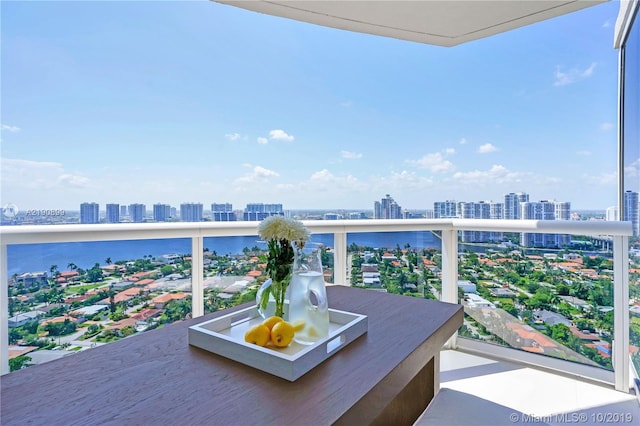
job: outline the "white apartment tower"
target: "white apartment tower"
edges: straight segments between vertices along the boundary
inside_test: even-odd
[[[443,202],[434,202],[434,218],[455,218],[457,213],[457,203],[452,200],[448,200]]]
[[[502,203],[493,203],[484,201],[478,202],[461,202],[457,204],[457,216],[464,219],[501,219],[502,207]],[[477,231],[462,231],[461,242],[489,242],[502,241],[504,235],[499,232]],[[501,216],[495,217],[499,214]]]
[[[99,223],[99,204],[94,202],[90,203],[86,202],[80,205],[80,223],[85,224],[95,224]]]
[[[560,202],[543,200],[539,202],[525,202],[520,204],[520,218],[526,220],[570,220],[570,202]],[[520,240],[520,244],[525,247],[555,248],[559,248],[570,244],[570,236],[565,234],[521,233]]]
[[[119,204],[109,203],[111,204],[106,204],[106,219],[108,223],[119,223],[120,221],[120,208]]]
[[[623,215],[621,220],[625,221],[629,221],[632,223],[633,235],[638,237],[640,234],[640,212],[639,197],[639,193],[630,190],[626,190],[624,194],[624,208]]]
[[[509,193],[505,195],[504,208],[504,219],[520,219],[520,212],[521,214],[520,204],[523,203],[529,202],[529,195],[521,192],[522,193]]]

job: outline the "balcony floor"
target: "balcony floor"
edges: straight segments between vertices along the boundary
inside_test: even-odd
[[[454,425],[492,426],[531,423],[550,425],[577,423],[582,425],[610,423],[623,424],[637,424],[640,420],[640,405],[635,395],[622,393],[606,387],[512,363],[484,358],[454,350],[441,351],[441,391],[421,417],[416,421],[415,425],[443,426]],[[569,413],[564,418],[561,413]]]

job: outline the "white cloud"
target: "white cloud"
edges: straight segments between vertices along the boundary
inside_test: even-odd
[[[240,139],[241,137],[242,136],[238,133],[232,133],[228,134],[225,134],[225,138],[229,139],[227,140],[235,141]]]
[[[266,144],[268,143],[268,139],[264,137],[258,137],[257,140],[258,143],[261,144]]]
[[[428,154],[417,160],[409,160],[408,163],[416,166],[423,169],[427,169],[433,173],[444,173],[453,170],[454,166],[453,163],[446,159],[439,153],[432,153]]]
[[[587,185],[590,187],[615,186],[617,183],[617,173],[615,172],[608,173],[604,172],[595,175],[586,173],[582,175],[580,181]]]
[[[600,124],[600,130],[606,131],[611,129],[615,126],[611,123],[609,122],[605,122]]]
[[[355,177],[352,175],[335,175],[326,169],[322,169],[322,170],[312,173],[307,182],[301,182],[297,189],[298,191],[307,192],[311,187],[315,191],[332,193],[344,195],[354,192],[366,190],[366,186]]]
[[[3,124],[0,125],[0,130],[4,131],[8,131],[14,133],[18,132],[21,130],[20,128],[16,126],[12,126]]]
[[[606,20],[602,25],[602,28],[609,28],[611,25],[611,20],[610,19]]]
[[[353,106],[353,102],[349,100],[348,101],[344,101],[340,103],[340,106],[345,108],[349,108]]]
[[[554,86],[562,86],[574,83],[589,77],[592,75],[597,65],[594,61],[588,68],[584,69],[574,68],[570,70],[565,72],[558,66],[554,74],[555,79]]]
[[[640,158],[638,158],[638,159],[624,167],[624,173],[625,179],[636,179],[640,177]]]
[[[288,134],[284,131],[280,129],[275,129],[277,130],[271,130],[269,133],[269,139],[272,140],[281,140],[289,142],[291,142],[294,140],[294,136]]]
[[[576,153],[580,156],[591,156],[592,154],[592,152],[587,150],[580,150]]]
[[[483,154],[498,151],[498,148],[494,146],[494,145],[490,143],[487,143],[482,145],[478,148],[477,152]]]
[[[482,186],[488,184],[518,183],[523,181],[526,176],[526,173],[513,172],[501,165],[494,165],[487,171],[478,170],[466,172],[458,172],[453,175],[453,179],[461,183],[466,184],[478,185]]]
[[[467,144],[467,139],[465,138],[461,138],[459,142],[460,145],[463,145]]]
[[[235,182],[237,184],[243,185],[247,184],[252,185],[254,184],[268,182],[270,178],[280,176],[277,172],[270,170],[260,166],[255,166],[250,173],[244,175],[236,179]]]
[[[447,148],[446,147],[445,152],[448,155],[452,155],[456,153],[456,152],[455,148]]]
[[[29,160],[19,159],[2,158],[2,180],[3,184],[16,190],[41,190],[45,191],[54,189],[75,188],[86,188],[90,186],[91,182],[88,178],[79,174],[73,174],[66,171],[61,163],[53,162],[42,162]]]
[[[344,150],[342,150],[341,153],[341,157],[347,159],[359,159],[363,157],[363,154],[361,153],[352,152]]]

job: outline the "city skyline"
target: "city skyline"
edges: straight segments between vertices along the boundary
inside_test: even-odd
[[[282,203],[286,209],[372,209],[371,201],[389,193],[407,210],[431,209],[435,201],[450,199],[499,202],[507,192],[527,192],[533,200],[571,201],[574,210],[603,210],[616,204],[616,137],[617,53],[612,45],[618,5],[611,2],[450,49],[320,27],[259,14],[207,1],[203,2],[3,2],[2,205],[14,204],[23,210],[39,208],[77,210],[82,202],[179,205],[190,200],[226,202],[239,206],[249,203]]]

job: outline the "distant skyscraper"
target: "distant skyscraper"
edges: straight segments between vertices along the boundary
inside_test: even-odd
[[[379,201],[374,201],[374,219],[402,219],[403,217],[402,209],[392,197],[387,193],[386,196]]]
[[[462,202],[457,204],[458,217],[466,219],[492,219],[492,212],[495,214],[496,209],[495,204],[483,201],[478,202]],[[481,242],[502,241],[502,233],[485,231],[462,231],[461,240],[463,242]]]
[[[504,204],[502,203],[492,203],[494,202],[490,203],[490,218],[493,219],[504,219]]]
[[[140,223],[144,221],[146,214],[146,205],[137,203],[135,204],[130,204],[128,208],[130,217],[132,222],[136,223]]]
[[[93,202],[89,203],[85,202],[80,205],[80,222],[83,224],[95,224],[99,223],[99,204]]]
[[[570,202],[560,202],[544,200],[539,202],[525,202],[520,204],[520,213],[521,219],[530,220],[570,220]],[[565,234],[521,233],[521,240],[520,244],[525,247],[557,248],[565,246],[570,243],[570,236]]]
[[[629,221],[632,223],[633,235],[638,237],[640,234],[640,216],[639,193],[630,190],[626,190],[624,194],[623,207],[623,214],[621,218],[624,221]]]
[[[230,221],[237,221],[237,217],[234,211],[231,203],[211,203],[212,221],[221,221],[225,222]]]
[[[171,217],[171,206],[167,204],[157,203],[153,205],[153,218],[155,222],[163,222],[168,221]]]
[[[121,205],[120,208],[120,217],[127,216],[128,212],[127,210],[127,206],[125,205]]]
[[[267,217],[275,215],[279,215],[284,216],[284,212],[281,204],[274,204],[252,203],[248,203],[243,213],[243,221],[261,221]]]
[[[529,195],[525,193],[510,193],[505,195],[504,208],[504,219],[521,219],[520,212],[521,214],[520,204],[522,203],[529,202]]]
[[[182,203],[180,206],[180,220],[184,222],[199,222],[203,220],[203,205],[200,203]]]
[[[106,204],[106,221],[109,223],[119,223],[120,221],[120,208],[119,204],[115,204],[111,203],[112,204]]]
[[[325,213],[323,216],[324,220],[337,220],[341,219],[341,215],[337,213]]]
[[[443,202],[434,202],[434,218],[453,218],[457,217],[456,214],[457,206],[455,201],[451,200],[448,200]]]

